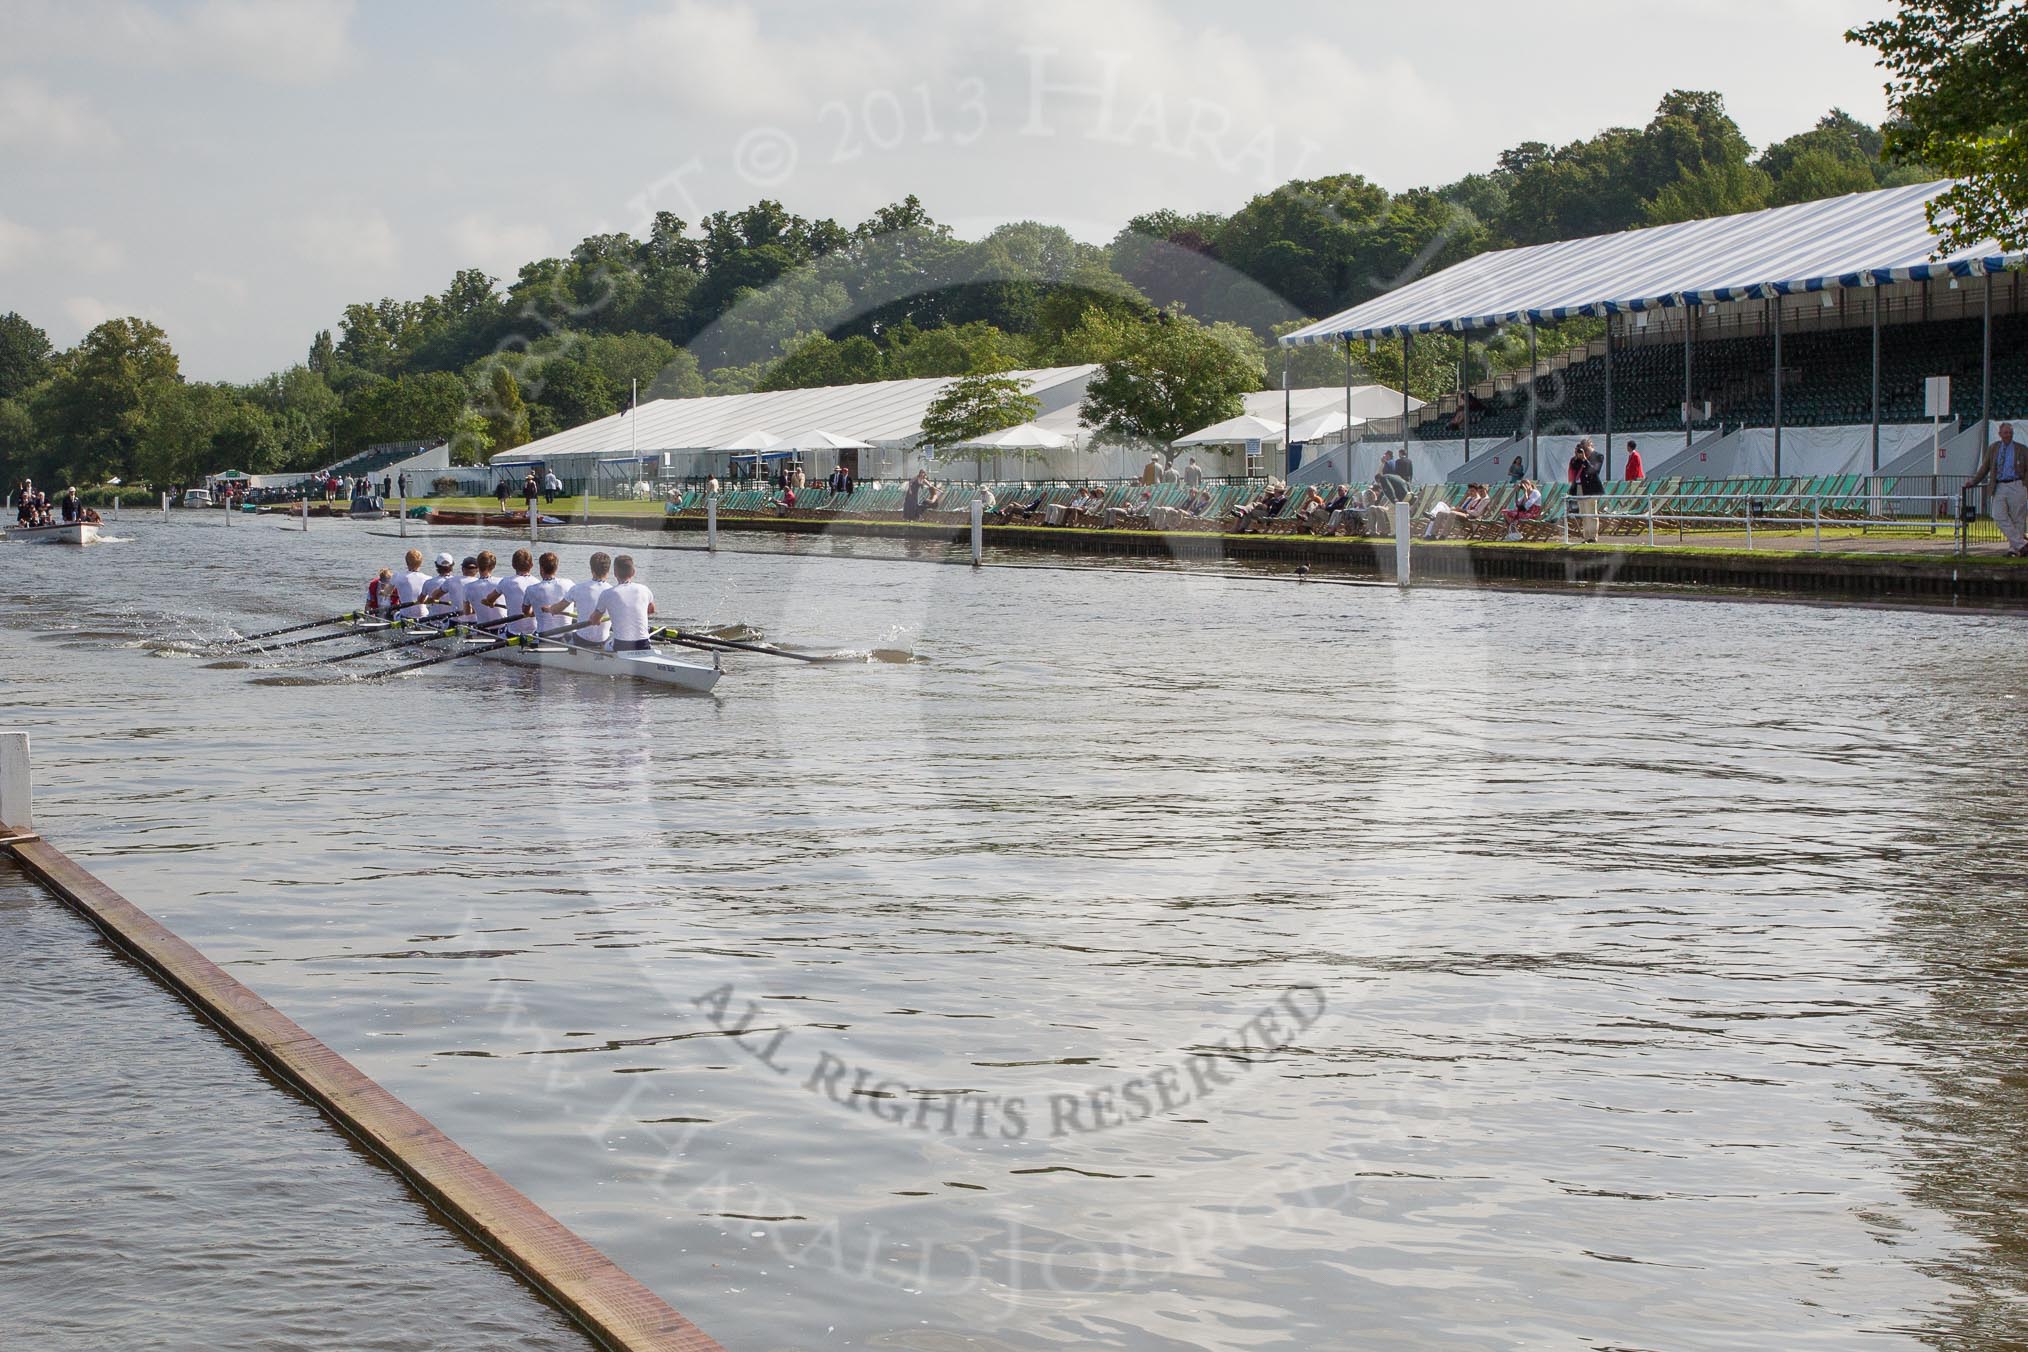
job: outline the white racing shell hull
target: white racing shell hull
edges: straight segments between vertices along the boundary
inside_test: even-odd
[[[708,663],[674,658],[656,650],[613,652],[570,644],[567,637],[533,647],[492,648],[474,656],[543,671],[639,681],[703,693],[712,691],[722,674],[715,657]],[[456,645],[481,649],[498,640],[482,635],[466,638],[442,635],[430,642],[407,649],[408,654],[441,653]],[[358,631],[382,633],[394,638],[417,636],[417,629],[380,620],[356,621]]]

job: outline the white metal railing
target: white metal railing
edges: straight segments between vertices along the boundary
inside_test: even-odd
[[[1976,517],[1960,490],[1954,509],[1947,497],[1935,494],[1882,494],[1864,491],[1807,494],[1757,495],[1745,492],[1679,495],[1699,508],[1693,512],[1660,511],[1672,501],[1651,502],[1639,511],[1586,510],[1586,506],[1607,507],[1606,499],[1595,497],[1567,497],[1562,515],[1563,540],[1569,544],[1573,519],[1581,530],[1587,518],[1595,518],[1602,534],[1609,523],[1634,523],[1645,528],[1647,544],[1656,545],[1656,525],[1675,526],[1681,544],[1685,525],[1719,529],[1736,524],[1743,531],[1748,549],[1754,548],[1754,531],[1783,528],[1810,529],[1815,549],[1822,549],[1822,531],[1827,523],[1835,528],[1908,529],[1949,525],[1961,551]],[[1864,501],[1865,511],[1855,514],[1838,508],[1826,515],[1826,503],[1839,504]],[[1919,504],[1918,511],[1893,515],[1882,508],[1899,503]]]

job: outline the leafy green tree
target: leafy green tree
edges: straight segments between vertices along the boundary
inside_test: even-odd
[[[337,427],[341,452],[353,452],[372,445],[449,437],[466,411],[468,400],[465,384],[458,376],[447,372],[431,372],[375,382],[348,398]]]
[[[1356,175],[1340,175],[1309,181],[1295,181],[1252,199],[1231,218],[1215,240],[1219,258],[1286,303],[1290,310],[1273,318],[1285,318],[1292,313],[1328,314],[1377,293],[1382,288],[1361,276],[1358,260],[1367,231],[1386,210],[1389,198],[1385,190]]]
[[[1873,167],[1863,162],[1840,157],[1824,149],[1810,148],[1788,160],[1786,170],[1774,184],[1770,205],[1787,205],[1874,190],[1880,185]]]
[[[614,392],[619,405],[623,407],[637,382],[644,400],[660,375],[678,357],[678,349],[665,339],[650,333],[603,334],[586,340],[578,351],[579,359],[596,368]]]
[[[0,315],[0,399],[16,399],[47,378],[51,371],[51,348],[46,332],[15,311]]]
[[[1886,152],[1898,160],[1919,162],[1963,181],[1929,202],[1929,222],[1940,238],[1940,253],[1950,253],[1991,239],[2010,249],[2028,248],[2028,60],[2028,6],[1996,0],[1902,0],[1896,14],[1849,31],[1846,39],[1873,47],[1889,75],[1888,96],[1899,119],[1886,129]]]
[[[805,335],[792,342],[783,356],[769,366],[757,384],[756,389],[771,391],[828,386],[845,383],[837,343],[821,332]]]
[[[530,441],[530,416],[515,376],[504,364],[495,364],[485,381],[485,396],[477,410],[486,422],[485,439],[487,448],[496,451],[512,450]],[[468,434],[467,441],[478,440]]]
[[[926,409],[921,427],[921,444],[940,449],[954,448],[972,439],[1035,419],[1040,407],[1025,378],[1002,374],[984,373],[960,377],[935,398]],[[984,463],[990,452],[970,451],[982,480]]]
[[[43,391],[35,410],[47,464],[74,481],[95,484],[114,476],[131,479],[145,405],[159,387],[181,382],[179,363],[163,329],[148,321],[130,317],[104,321],[58,359],[56,374]]]
[[[1758,210],[1768,205],[1773,186],[1765,172],[1742,161],[1704,164],[1660,190],[1644,209],[1648,224],[1661,224],[1707,218]]]
[[[1119,355],[1105,362],[1089,383],[1080,416],[1082,424],[1124,440],[1160,444],[1166,449],[1179,437],[1195,429],[1236,416],[1244,409],[1242,394],[1262,388],[1265,374],[1256,350],[1249,354],[1236,340],[1232,326],[1209,329],[1180,314],[1165,312],[1162,320],[1136,329]]]
[[[619,410],[622,395],[599,368],[579,359],[566,357],[549,360],[540,366],[538,402],[553,412],[560,428],[571,428],[609,415]]]
[[[972,321],[967,324],[918,330],[911,325],[901,325],[888,332],[885,365],[889,378],[953,376],[1010,369],[1023,364],[1027,355],[1025,342],[983,321]]]

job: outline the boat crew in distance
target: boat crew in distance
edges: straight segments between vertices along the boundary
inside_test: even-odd
[[[606,590],[597,602],[598,609],[589,617],[594,623],[610,622],[611,648],[616,652],[648,650],[652,645],[649,635],[649,619],[657,613],[652,592],[644,584],[637,581],[635,565],[631,555],[621,554],[613,562],[614,585]]]
[[[599,600],[612,584],[610,579],[611,559],[607,553],[601,551],[592,553],[589,562],[591,577],[569,588],[565,603],[568,611],[580,619],[591,616],[597,610]],[[609,625],[601,623],[578,630],[569,637],[571,642],[587,647],[603,648],[609,637]]]
[[[435,560],[436,575],[426,581],[421,589],[420,598],[424,603],[422,610],[423,618],[434,619],[455,615],[462,609],[463,583],[456,575],[456,562],[449,553],[439,553]]]
[[[464,592],[464,612],[478,622],[490,622],[506,618],[505,609],[496,603],[499,584],[492,574],[497,562],[496,556],[490,551],[482,551],[475,559],[476,574],[468,580]]]
[[[529,550],[522,548],[515,551],[511,558],[513,574],[497,583],[496,589],[489,601],[497,601],[505,615],[514,617],[503,629],[504,633],[516,635],[532,633],[532,624],[525,619],[524,599],[526,590],[535,580],[532,574],[533,558]]]
[[[400,616],[412,617],[422,597],[423,590],[433,579],[421,571],[423,556],[420,550],[411,548],[406,552],[404,558],[405,570],[394,577],[394,597],[393,612]]]
[[[569,607],[567,596],[572,584],[568,580],[557,576],[559,561],[555,552],[544,552],[538,562],[539,580],[527,587],[523,596],[523,614],[532,617],[538,633],[545,634],[552,630],[567,627]]]

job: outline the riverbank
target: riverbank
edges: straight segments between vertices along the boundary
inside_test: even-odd
[[[1609,586],[1697,587],[1931,601],[1945,599],[2028,603],[2028,563],[1991,554],[1962,557],[1942,551],[1843,548],[1833,539],[1822,549],[1702,544],[1416,541],[1410,569],[1414,582],[1469,585],[1500,582],[1557,583],[1586,588]],[[1234,535],[987,525],[983,530],[985,546],[1097,557],[1171,558],[1188,563],[1239,562],[1274,565],[1380,580],[1396,578],[1395,545],[1388,539],[1249,534]],[[969,527],[907,522],[730,517],[720,519],[720,530],[792,535],[806,534],[960,544],[969,539]],[[663,517],[665,530],[699,532],[706,523],[686,515]],[[641,524],[637,519],[606,518],[604,524]]]

